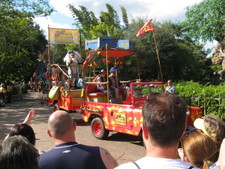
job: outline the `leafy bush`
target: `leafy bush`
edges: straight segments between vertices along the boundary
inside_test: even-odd
[[[198,83],[192,81],[189,81],[185,82],[180,82],[176,84],[175,85],[175,86],[177,90],[177,94],[182,97],[187,101],[188,105],[195,106],[202,108],[204,115],[212,113],[220,117],[221,118],[225,118],[225,89],[224,91],[225,86],[225,82],[221,83],[220,84],[216,86],[208,84],[202,85]]]

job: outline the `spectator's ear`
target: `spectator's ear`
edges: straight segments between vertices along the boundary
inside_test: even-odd
[[[142,125],[142,135],[143,139],[148,140],[149,136],[149,133],[146,126],[144,125]]]
[[[48,133],[49,137],[52,137],[52,135],[50,131],[51,130],[47,130],[47,135]]]
[[[184,161],[188,163],[190,162],[186,156],[184,154]]]
[[[181,160],[184,161],[185,161],[185,156],[184,155],[183,148],[178,148],[178,154]]]

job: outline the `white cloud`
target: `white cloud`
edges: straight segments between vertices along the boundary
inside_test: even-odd
[[[97,17],[101,11],[106,11],[106,3],[111,4],[120,16],[121,12],[120,6],[123,6],[127,11],[129,19],[139,17],[145,17],[153,19],[157,21],[172,20],[177,20],[184,19],[186,8],[204,0],[112,0],[100,0],[96,1],[92,0],[50,0],[50,4],[56,11],[51,16],[44,18],[35,18],[35,20],[41,27],[45,32],[47,36],[47,30],[48,26],[58,28],[72,28],[73,21],[71,12],[68,7],[68,4],[72,4],[75,8],[80,9],[79,6],[81,5],[86,7],[89,11],[93,11]],[[70,18],[70,20],[67,19]]]
[[[218,42],[214,40],[215,41],[209,42],[208,41],[204,47],[206,50],[209,49],[214,49],[215,45],[216,46]]]
[[[100,11],[106,10],[106,8],[105,4],[108,3],[113,6],[116,11],[117,9],[118,15],[120,12],[120,6],[121,6],[125,7],[129,16],[134,18],[139,17],[149,17],[155,19],[159,21],[166,20],[179,19],[183,17],[184,17],[185,12],[185,8],[188,6],[192,6],[193,4],[201,2],[203,0],[128,0],[113,0],[115,1],[107,0],[98,0],[97,2],[92,0],[66,0],[68,1],[60,0],[51,0],[50,3],[58,12],[70,17],[71,17],[71,13],[67,6],[69,4],[75,5],[74,6],[74,7],[79,9],[79,5],[85,6],[87,9],[92,11],[97,15],[98,15]]]
[[[72,17],[71,14],[71,13],[67,6],[68,6],[68,4],[72,3],[76,0],[65,0],[67,1],[63,0],[50,0],[50,2],[49,2],[52,7],[58,12],[70,17]]]
[[[211,57],[214,52],[216,47],[218,43],[218,42],[214,40],[215,41],[210,42],[206,42],[204,46],[205,51],[206,50],[210,50],[211,51],[207,56],[207,57]]]

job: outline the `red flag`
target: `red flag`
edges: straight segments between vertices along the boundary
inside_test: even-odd
[[[89,54],[86,58],[84,62],[83,63],[83,67],[84,67],[88,66],[89,62],[90,58],[91,60],[91,55]]]
[[[136,36],[136,37],[140,37],[139,36],[148,32],[156,30],[151,26],[151,23],[152,19],[150,19],[139,31]]]

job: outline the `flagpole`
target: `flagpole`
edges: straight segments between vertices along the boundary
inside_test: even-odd
[[[155,30],[151,25],[151,23],[152,19],[150,19],[139,31],[136,36],[137,37],[139,37],[141,35],[151,31],[153,32],[153,36],[156,52],[157,57],[160,73],[161,81],[163,81],[163,77],[161,65],[160,60],[158,49],[155,36],[154,30]]]
[[[153,37],[156,51],[157,58],[160,72],[161,81],[163,81],[163,77],[161,65],[159,54],[158,47],[157,46],[156,39],[154,31],[152,31],[153,33]]]
[[[141,81],[140,72],[139,61],[138,52],[136,52],[137,63],[138,75],[138,81],[140,82]]]
[[[51,48],[50,43],[51,45],[50,40],[50,28],[48,24],[48,60],[47,58],[48,62],[47,60],[48,64],[50,73],[50,76],[52,74],[51,63],[51,59],[50,46]],[[50,77],[50,88],[52,88],[52,81]]]
[[[107,103],[109,103],[110,99],[109,83],[109,74],[108,61],[108,45],[107,42],[105,47],[106,49],[106,71],[107,83],[106,88],[107,86]]]
[[[51,65],[51,61],[50,50],[50,29],[48,24],[48,64]]]

